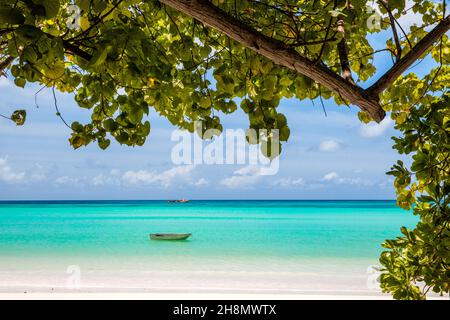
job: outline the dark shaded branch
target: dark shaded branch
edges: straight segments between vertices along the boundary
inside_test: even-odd
[[[65,49],[73,54],[82,58],[88,61],[92,58],[92,55],[89,53],[81,49],[77,46],[67,41],[64,41],[63,44]]]
[[[343,34],[343,36],[341,40],[338,44],[338,52],[340,60],[341,66],[341,76],[348,81],[352,83],[354,83],[352,76],[350,65],[348,57],[348,53],[346,41],[345,32],[344,21],[340,19],[337,23],[337,30],[338,32]]]
[[[303,42],[299,42],[288,45],[291,47],[307,46],[310,45],[324,44],[328,42],[332,42],[336,41],[336,38],[334,37],[331,38],[318,40],[314,40]]]
[[[402,52],[402,48],[399,39],[396,26],[396,20],[391,11],[388,2],[385,0],[381,0],[381,3],[388,13],[392,30],[393,35],[396,46],[396,61],[400,60]]]

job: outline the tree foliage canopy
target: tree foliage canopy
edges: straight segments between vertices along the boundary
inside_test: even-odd
[[[381,121],[387,110],[406,136],[395,143],[400,152],[417,152],[416,157],[430,157],[419,144],[409,144],[408,121],[419,121],[418,112],[427,115],[428,106],[435,105],[450,83],[450,41],[446,33],[450,27],[450,17],[446,11],[446,1],[416,0],[383,0],[373,1],[349,0],[111,0],[0,0],[0,71],[12,76],[17,87],[25,87],[28,82],[35,82],[55,90],[74,93],[79,107],[91,110],[91,122],[83,124],[76,122],[69,125],[73,132],[69,141],[75,149],[95,141],[105,150],[113,138],[121,144],[143,145],[150,132],[150,123],[147,116],[151,107],[175,126],[194,132],[194,121],[202,120],[206,129],[222,130],[220,116],[234,112],[239,106],[248,116],[250,129],[269,129],[269,140],[273,129],[279,129],[279,143],[288,140],[290,133],[286,117],[278,112],[277,108],[282,98],[313,99],[333,99],[339,105],[357,105],[360,109],[359,118],[363,121]],[[399,187],[399,203],[409,205],[414,197],[402,188],[410,184],[405,169],[400,165],[394,169]],[[409,67],[428,56],[435,60],[437,67],[420,76],[410,71]],[[392,59],[392,67],[377,80],[374,61],[377,57]],[[379,48],[374,48],[369,40],[371,34],[380,32],[389,39]],[[19,125],[24,123],[27,114],[23,109],[8,117]],[[402,17],[413,14],[418,19],[410,27],[401,26]],[[267,147],[264,152],[271,158],[278,155]],[[390,258],[398,260],[401,253],[394,250]],[[432,210],[419,204],[415,210]],[[396,292],[393,284],[383,288]],[[57,116],[64,120],[55,104]],[[429,123],[438,119],[430,115]],[[448,291],[448,286],[435,286]],[[389,270],[402,267],[391,265]]]

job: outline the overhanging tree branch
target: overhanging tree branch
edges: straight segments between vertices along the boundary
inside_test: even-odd
[[[420,41],[403,57],[373,85],[366,90],[372,95],[378,95],[382,92],[400,76],[432,46],[437,41],[450,29],[450,16],[447,16],[431,31]]]
[[[269,37],[257,31],[213,5],[208,0],[161,0],[161,2],[203,23],[208,26],[216,29],[227,35],[234,40],[262,55],[276,63],[296,71],[310,78],[331,90],[339,94],[343,99],[347,100],[356,105],[366,112],[375,120],[379,122],[384,118],[385,114],[378,101],[378,96],[374,95],[370,95],[360,87],[346,80],[325,66],[316,64],[304,57],[281,41]]]

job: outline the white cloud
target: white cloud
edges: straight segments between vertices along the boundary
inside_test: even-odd
[[[79,183],[84,179],[82,178],[77,178],[66,176],[59,176],[61,177],[57,177],[55,180],[56,183],[61,185],[66,184],[74,185]]]
[[[368,138],[372,138],[377,137],[382,135],[392,126],[393,122],[392,118],[386,117],[384,120],[379,123],[376,123],[372,122],[368,124],[362,125],[361,130],[360,128],[361,135]]]
[[[0,181],[2,181],[8,183],[19,183],[23,182],[25,177],[25,173],[23,172],[15,172],[9,165],[7,161],[7,158],[0,158]]]
[[[319,146],[319,150],[323,152],[333,152],[339,150],[342,146],[340,142],[336,140],[332,139],[328,140],[325,140],[321,142]]]
[[[338,184],[357,185],[362,186],[373,186],[374,184],[372,181],[360,178],[339,178],[337,181]]]
[[[125,172],[122,176],[122,180],[129,184],[145,184],[158,183],[165,187],[170,186],[175,178],[179,178],[188,176],[194,168],[191,164],[186,166],[180,166],[174,167],[165,171],[161,173],[152,172],[144,170],[134,171],[129,171]]]
[[[223,179],[220,183],[225,186],[229,188],[249,187],[253,185],[258,182],[261,178],[262,174],[261,173],[261,168],[257,166],[247,166],[233,172],[233,176]]]
[[[257,166],[247,166],[233,172],[234,175],[240,175],[244,176],[253,175],[260,175],[261,169]]]
[[[111,169],[113,170],[110,170],[109,174],[103,174],[101,173],[95,176],[91,181],[91,182],[94,186],[113,185],[119,185],[121,184],[120,177],[120,170],[116,169]]]
[[[338,173],[334,172],[331,172],[327,174],[322,178],[322,181],[326,181],[331,182],[337,184],[355,185],[364,186],[373,186],[374,184],[372,181],[360,178],[359,177],[355,178],[340,177]]]
[[[106,179],[104,175],[102,174],[98,174],[100,175],[95,176],[92,180],[93,185],[98,186],[105,185],[106,183]]]
[[[300,178],[297,179],[293,179],[289,177],[290,178],[284,178],[277,180],[273,183],[273,185],[281,187],[300,186],[304,186],[305,184],[305,183],[304,179]]]
[[[335,180],[339,178],[339,175],[335,172],[331,172],[327,174],[323,177],[323,180],[328,181],[330,181]]]
[[[121,181],[120,180],[117,176],[111,173],[107,175],[101,174],[96,175],[91,181],[91,183],[95,186],[114,185],[120,185]]]
[[[260,176],[232,176],[221,181],[221,184],[229,188],[249,187],[250,186],[254,185],[260,178]]]
[[[146,184],[153,184],[151,183],[159,184],[164,187],[167,187],[171,185],[175,179],[180,179],[188,177],[195,166],[180,166],[178,167],[174,167],[160,173],[143,170],[139,170],[135,171],[131,170],[127,171],[122,174],[120,170],[116,169],[112,169],[107,173],[100,173],[92,177],[81,177],[61,176],[56,178],[55,182],[60,185],[66,184],[75,185],[110,186],[114,185],[119,186],[123,183],[131,185]],[[204,185],[208,183],[205,179],[201,179],[194,184],[198,185]]]
[[[193,186],[205,186],[209,184],[207,180],[203,178],[201,178],[197,181],[192,183]]]

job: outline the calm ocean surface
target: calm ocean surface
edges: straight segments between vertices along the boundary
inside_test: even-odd
[[[146,257],[150,258],[165,257],[225,257],[306,259],[364,259],[376,261],[382,249],[380,245],[384,239],[396,237],[401,226],[413,227],[418,220],[413,215],[396,207],[394,201],[194,201],[184,204],[171,204],[164,201],[72,201],[68,202],[0,202],[0,258],[88,257],[92,258],[111,257]],[[188,241],[178,242],[150,241],[147,234],[154,233],[194,233]]]

